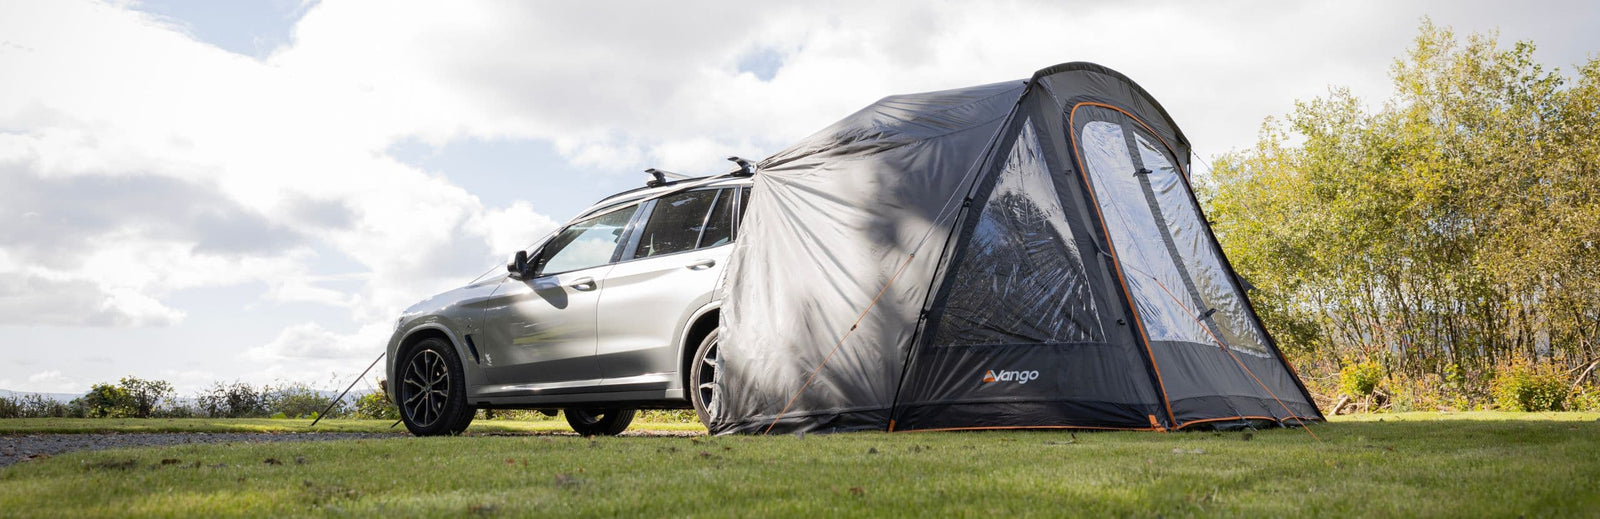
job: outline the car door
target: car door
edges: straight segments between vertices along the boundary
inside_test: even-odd
[[[493,297],[493,304],[484,313],[483,340],[477,342],[483,353],[481,360],[490,386],[484,393],[558,393],[567,388],[594,386],[600,382],[601,374],[594,360],[596,341],[595,314],[600,282],[612,268],[618,256],[620,244],[639,207],[632,205],[600,214],[569,225],[548,242],[530,260],[530,274],[522,280],[507,279]]]
[[[736,208],[737,189],[703,189],[674,194],[658,199],[642,210],[645,214],[618,262],[602,281],[598,318],[599,335],[596,356],[608,390],[644,390],[667,389],[677,380],[680,367],[679,342],[684,326],[694,311],[709,303],[722,267],[729,255],[734,231],[732,215]]]

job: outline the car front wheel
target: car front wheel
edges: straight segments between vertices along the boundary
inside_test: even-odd
[[[437,338],[423,339],[405,352],[400,369],[399,405],[403,421],[409,431],[418,436],[456,435],[465,430],[472,420],[475,411],[466,401],[465,381],[461,363],[449,343]]]

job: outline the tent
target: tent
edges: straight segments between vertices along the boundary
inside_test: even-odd
[[[810,431],[1054,428],[1167,430],[1273,423],[1294,425],[1323,418],[1247,300],[1243,286],[1219,247],[1189,186],[1190,144],[1160,104],[1124,75],[1095,64],[1076,62],[1045,68],[1026,80],[884,98],[758,164],[752,195],[728,268],[720,339],[719,404],[709,426],[717,434]]]

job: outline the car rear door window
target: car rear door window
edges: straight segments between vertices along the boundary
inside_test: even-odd
[[[721,190],[698,190],[674,194],[657,200],[647,221],[641,231],[631,258],[646,258],[691,250],[696,248],[707,225],[707,220],[712,208],[720,197]]]
[[[733,224],[732,219],[732,212],[734,203],[733,190],[724,188],[719,194],[699,238],[699,248],[714,247],[731,242]]]
[[[616,251],[618,243],[638,206],[629,207],[605,213],[571,225],[563,230],[542,252],[535,272],[539,276],[568,272],[604,265],[610,263]]]

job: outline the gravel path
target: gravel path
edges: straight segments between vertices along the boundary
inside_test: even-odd
[[[318,441],[351,439],[400,438],[403,434],[381,433],[115,433],[111,434],[46,434],[0,435],[0,467],[71,451],[137,447],[172,446],[194,444],[221,443],[253,443]]]
[[[38,434],[0,435],[0,467],[72,451],[138,447],[161,447],[193,444],[293,442],[362,439],[407,438],[408,434],[400,433],[93,433],[89,434]],[[705,435],[700,431],[636,430],[625,431],[621,436],[630,437],[690,437]],[[571,431],[538,431],[534,432],[468,433],[477,436],[578,436]]]

